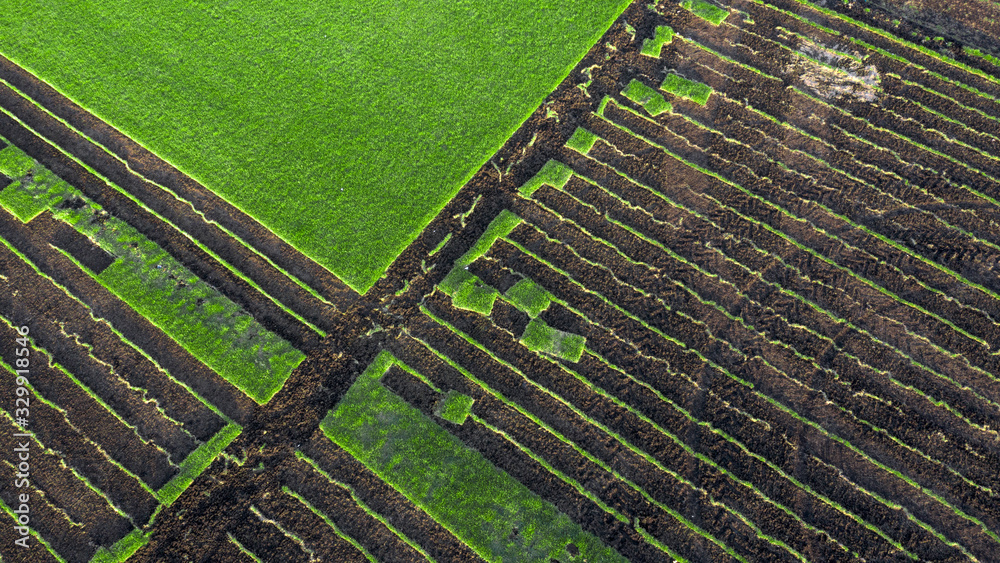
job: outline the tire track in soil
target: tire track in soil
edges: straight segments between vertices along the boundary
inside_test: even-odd
[[[366,556],[348,541],[333,533],[325,522],[294,497],[284,495],[264,497],[258,500],[256,505],[266,517],[280,522],[283,527],[303,540],[306,546],[322,561],[331,561],[349,563],[368,563]]]
[[[301,496],[329,518],[346,534],[357,541],[380,561],[409,562],[409,563],[427,561],[424,557],[378,520],[359,506],[348,490],[329,481],[304,461],[298,459],[292,467],[284,472],[282,478],[287,487]],[[363,555],[349,544],[344,543],[359,556]],[[305,506],[299,503],[303,510],[312,514]],[[299,501],[283,501],[287,504]],[[395,525],[395,521],[389,520]]]
[[[58,561],[35,536],[28,536],[27,549],[14,543],[23,537],[15,530],[16,522],[5,513],[0,519],[0,557],[11,563],[58,563]]]
[[[912,355],[915,349],[918,356],[929,354],[933,359],[929,365],[942,369],[946,366],[970,379],[963,380],[968,384],[988,394],[994,394],[994,390],[998,389],[998,383],[995,377],[984,377],[962,366],[963,362],[971,361],[979,367],[992,374],[1000,374],[1000,361],[974,344],[963,344],[965,337],[955,333],[954,329],[940,324],[929,326],[927,325],[934,322],[926,320],[927,313],[911,312],[910,323],[916,324],[916,329],[920,330],[920,335],[947,348],[961,347],[957,349],[967,353],[966,358],[957,361],[937,352],[932,348],[924,346],[922,351],[919,343],[901,346],[901,350],[909,350]],[[803,208],[797,205],[788,203],[782,200],[791,197],[791,193],[781,188],[784,193],[776,193],[778,189],[768,187],[755,176],[751,178],[741,174],[733,174],[730,179],[739,185],[748,186],[755,192],[759,192],[763,188],[766,196],[792,212],[799,217],[807,217],[814,225],[819,224],[814,218],[816,214],[806,215],[802,213]],[[786,233],[793,238],[808,241],[804,236],[796,233],[796,223],[787,221],[784,217],[777,217],[768,222],[775,223],[775,228]],[[904,343],[912,338],[898,334],[896,338],[902,338]],[[722,196],[724,201],[734,198],[728,194]],[[894,303],[888,305],[891,310],[900,307]],[[657,140],[668,144],[661,134]],[[849,276],[839,276],[846,283]],[[884,297],[879,296],[883,303],[889,303]],[[889,331],[887,335],[900,332],[898,328],[896,331]],[[666,130],[661,128],[657,133],[661,133],[666,134]],[[712,159],[717,157],[713,154],[709,154],[707,158]],[[727,204],[739,207],[739,203],[731,203]],[[716,186],[728,192],[733,190]],[[851,230],[849,226],[840,231]],[[864,315],[857,322],[865,320]],[[737,195],[737,199],[747,200]],[[821,293],[812,295],[822,297]],[[898,339],[895,346],[900,346]],[[840,312],[841,317],[847,313]],[[809,246],[814,245],[803,242]],[[716,192],[710,195],[716,196]],[[886,332],[884,328],[880,332]]]
[[[227,531],[249,551],[259,556],[265,556],[270,561],[278,561],[292,563],[310,563],[311,558],[301,547],[297,542],[287,536],[278,528],[274,524],[262,521],[258,516],[248,509],[242,516],[232,519],[227,527]]]
[[[585,203],[596,205],[597,212],[624,222],[672,248],[675,252],[707,268],[710,274],[716,274],[728,279],[735,288],[742,288],[744,297],[754,297],[753,285],[759,281],[741,271],[717,267],[707,264],[704,256],[698,256],[698,251],[686,252],[683,246],[689,246],[694,242],[702,243],[710,242],[713,249],[723,249],[727,254],[743,261],[751,273],[758,270],[765,279],[770,278],[767,267],[746,263],[746,253],[732,250],[732,237],[725,237],[726,233],[720,232],[718,237],[699,228],[700,217],[686,216],[682,218],[662,217],[663,222],[656,226],[650,226],[651,217],[638,215],[623,207],[600,190],[594,189],[593,185],[580,180],[571,179],[563,189],[568,193],[580,196]],[[765,327],[776,322],[786,326],[788,322],[804,322],[792,316],[785,320],[772,314],[770,319],[759,317],[761,305],[751,301],[747,305],[741,295],[728,287],[712,288],[719,285],[717,280],[694,272],[686,264],[678,263],[668,269],[673,280],[681,281],[690,288],[695,288],[705,301],[724,305],[734,315],[743,317],[744,322],[760,330],[762,325],[772,341],[790,342],[813,359],[823,358],[822,367],[828,368],[839,359],[841,368],[845,365],[840,356],[824,353],[829,350],[808,342],[804,345],[798,343],[786,333],[775,335]],[[631,279],[632,283],[657,296],[672,307],[682,307],[681,302],[690,300],[689,296],[669,283],[664,287],[662,281],[652,280],[647,284],[638,279]],[[984,434],[975,438],[973,443],[996,453],[997,442]],[[716,312],[696,310],[685,310],[690,316],[701,319]],[[831,345],[844,334],[848,327],[841,327],[829,335]],[[868,382],[879,376],[870,370],[863,376],[854,379],[863,382]],[[767,298],[761,297],[760,303],[771,305],[779,294],[772,292]],[[839,385],[834,387],[823,386],[822,390],[831,396],[842,390]],[[921,397],[908,394],[902,402],[905,407],[907,402],[921,401]],[[542,222],[548,226],[547,230],[552,234],[552,225],[559,219],[551,217]],[[987,466],[983,477],[990,483],[995,477]],[[621,271],[621,266],[617,262],[605,263],[613,271]],[[535,194],[546,200],[546,191],[555,192],[548,188],[542,188]],[[677,230],[671,223],[685,221],[684,231]],[[965,463],[974,466],[981,464],[979,459],[966,459]],[[954,427],[957,421],[953,418],[941,428]],[[786,288],[795,285],[779,279],[780,284]],[[813,376],[812,387],[824,383]],[[869,365],[879,365],[881,358],[873,358],[874,362]],[[539,217],[539,212],[525,214],[526,216]],[[901,426],[891,426],[895,430],[906,428],[905,424]],[[921,413],[911,412],[914,417],[921,418]],[[928,403],[925,408],[934,409],[934,404]],[[966,423],[961,423],[957,430],[962,430]],[[569,240],[561,238],[567,243],[574,244]],[[785,258],[785,263],[794,263]],[[755,237],[756,241],[765,237]],[[918,434],[913,437],[923,439]],[[966,452],[958,452],[961,457]],[[669,229],[675,230],[664,234]]]
[[[89,530],[82,526],[73,524],[66,518],[66,514],[52,505],[41,491],[33,484],[29,483],[27,487],[20,489],[9,487],[0,488],[0,500],[9,507],[15,507],[19,505],[17,497],[21,492],[29,494],[30,501],[30,527],[49,543],[58,554],[69,563],[87,563],[98,548],[89,539]],[[16,483],[16,472],[7,462],[0,462],[0,479],[5,483]],[[31,537],[31,543],[37,543],[37,538]]]
[[[811,389],[808,383],[812,378],[813,368],[784,350],[758,338],[754,341],[745,334],[729,334],[736,323],[725,317],[702,329],[698,328],[691,319],[705,319],[705,311],[691,311],[692,316],[684,317],[664,311],[655,316],[633,307],[630,311],[646,322],[701,353],[722,368],[750,382],[773,398],[822,427],[835,436],[839,436],[879,462],[908,476],[926,487],[931,486],[951,504],[982,519],[989,530],[1000,520],[994,503],[984,498],[992,495],[972,487],[941,465],[929,462],[879,433],[863,426],[854,417],[846,415],[828,403],[827,397]],[[620,241],[627,233],[601,233],[601,217],[582,209],[567,209],[563,206],[559,213],[572,218],[606,240]],[[536,236],[532,239],[528,238],[529,229],[522,225],[511,233],[511,238],[541,255],[551,257],[560,253],[559,247]],[[584,286],[591,288],[599,287],[614,302],[613,292],[607,291],[608,280],[588,279],[586,274],[578,275]],[[666,271],[671,270],[650,255],[633,254],[633,258],[649,263],[656,263]],[[682,303],[675,301],[671,307],[683,309]],[[628,303],[618,303],[623,309],[630,310]],[[571,264],[563,268],[574,270]]]
[[[101,364],[84,345],[61,332],[59,323],[51,318],[51,313],[47,312],[42,316],[33,317],[31,312],[17,305],[17,292],[8,286],[4,286],[4,290],[0,295],[0,316],[23,319],[31,322],[32,337],[39,346],[52,356],[53,360],[69,372],[106,404],[129,425],[134,427],[142,438],[156,443],[175,459],[181,459],[196,448],[199,441],[182,427],[180,423],[168,418],[165,412],[158,411],[157,404],[146,399],[144,390],[134,389],[106,364]],[[45,366],[52,376],[32,384],[44,394],[48,392],[47,383],[57,386],[65,376]]]
[[[48,501],[63,510],[72,521],[84,527],[91,542],[97,545],[110,544],[125,536],[132,528],[131,523],[119,514],[97,493],[63,464],[58,452],[43,451],[40,443],[34,439],[22,439],[30,442],[30,484],[42,491]],[[0,438],[0,443],[7,452],[14,452],[21,440],[13,436],[22,430],[14,424],[12,418],[1,417],[0,426],[5,437]]]

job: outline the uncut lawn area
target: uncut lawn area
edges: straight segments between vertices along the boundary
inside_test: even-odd
[[[267,226],[362,293],[367,290],[472,174],[490,157],[567,74],[624,9],[629,0],[329,0],[0,0],[0,51]]]

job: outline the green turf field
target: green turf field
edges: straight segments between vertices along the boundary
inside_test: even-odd
[[[6,55],[259,220],[360,291],[366,291],[475,170],[489,158],[559,82],[627,5],[627,0],[427,0],[315,2],[304,0],[138,0],[126,3],[103,0],[0,0],[0,44]]]

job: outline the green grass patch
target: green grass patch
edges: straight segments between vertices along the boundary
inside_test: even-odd
[[[459,271],[469,275],[463,277],[463,281],[456,287],[452,297],[453,305],[458,308],[473,311],[488,316],[491,312],[494,304],[499,295],[497,290],[485,284],[477,277],[468,273],[464,269]]]
[[[149,542],[150,534],[144,532],[140,529],[134,529],[133,531],[110,547],[101,547],[95,554],[90,561],[90,563],[123,563],[142,547]]]
[[[598,138],[597,135],[581,127],[577,127],[573,134],[567,142],[566,146],[579,152],[586,155],[596,142]]]
[[[519,192],[526,197],[530,197],[539,188],[543,185],[548,185],[559,188],[563,187],[572,175],[571,169],[564,164],[555,160],[549,160],[537,174],[519,188]]]
[[[687,79],[675,73],[669,73],[664,80],[661,87],[664,90],[680,97],[686,98],[704,106],[713,90],[708,85]]]
[[[626,98],[638,104],[642,105],[647,112],[654,116],[667,112],[672,111],[672,105],[664,99],[662,95],[652,88],[638,80],[633,78],[622,93]]]
[[[26,223],[48,208],[37,198],[20,189],[15,184],[11,184],[10,188],[0,191],[0,205],[13,214],[20,220]]]
[[[535,318],[529,323],[521,337],[521,341],[529,350],[546,353],[572,362],[578,362],[582,356],[586,340],[583,336],[565,332],[549,326],[540,319]]]
[[[260,404],[267,403],[282,386],[292,371],[305,358],[304,354],[285,341],[276,337],[268,338],[265,329],[249,315],[232,310],[235,305],[221,299],[210,299],[215,291],[177,263],[164,251],[147,240],[143,240],[146,261],[139,263],[120,259],[103,271],[97,278],[103,285],[179,343],[193,355]],[[181,283],[191,290],[182,292],[174,291]]]
[[[429,514],[488,561],[570,561],[567,546],[571,543],[581,551],[576,560],[591,561],[625,561],[621,556],[584,531],[563,514],[443,429],[432,419],[414,408],[380,384],[379,379],[396,359],[383,351],[351,387],[338,406],[327,415],[321,426],[326,435]]]
[[[436,415],[455,424],[462,425],[471,412],[474,402],[473,398],[453,390],[450,390],[435,410]]]
[[[20,149],[13,145],[9,145],[0,151],[0,173],[15,179],[26,175],[35,165],[34,160]]]
[[[513,286],[509,288],[505,294],[506,298],[512,302],[518,309],[528,314],[531,318],[535,318],[549,306],[553,299],[550,293],[538,284],[527,278],[523,278]]]
[[[716,26],[722,23],[729,15],[728,11],[704,0],[684,0],[681,4],[681,6]]]
[[[180,465],[180,472],[176,475],[156,493],[158,500],[165,506],[172,504],[183,492],[212,462],[242,431],[242,427],[235,423],[231,422],[218,432],[207,442],[199,446],[195,451],[188,455]]]
[[[669,26],[657,26],[653,38],[648,38],[644,40],[641,49],[641,54],[659,58],[662,51],[662,47],[671,42],[674,34],[673,29]]]
[[[137,0],[126,2],[24,0],[5,4],[0,14],[0,51],[257,219],[360,292],[366,291],[457,191],[515,131],[629,5],[630,0],[497,0],[489,2],[427,2],[420,0],[347,0],[335,3],[306,0],[227,2],[200,0]]]

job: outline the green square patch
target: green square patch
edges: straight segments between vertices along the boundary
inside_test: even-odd
[[[0,151],[0,173],[12,178],[17,179],[23,177],[31,170],[34,165],[34,160],[20,149],[12,144]]]
[[[505,292],[505,296],[520,310],[528,314],[531,318],[535,318],[551,304],[552,297],[546,290],[536,283],[529,279],[523,278]]]
[[[454,306],[461,309],[470,310],[485,315],[490,315],[495,301],[499,295],[498,291],[492,287],[485,284],[474,275],[469,275],[456,289],[452,297],[452,302]]]
[[[581,127],[577,127],[574,133],[567,142],[566,146],[579,152],[584,155],[588,153],[598,139],[597,135]]]
[[[435,411],[436,415],[457,425],[463,424],[465,420],[471,412],[471,409],[474,402],[473,398],[451,389],[439,403]]]

